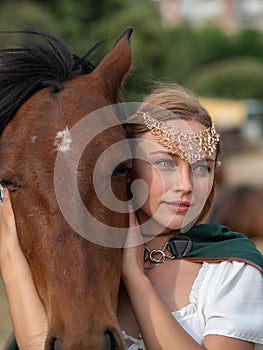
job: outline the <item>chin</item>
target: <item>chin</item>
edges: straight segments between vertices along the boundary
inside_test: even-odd
[[[194,218],[187,218],[185,217],[180,220],[179,219],[178,217],[172,221],[168,226],[166,226],[168,229],[178,231],[185,232],[189,230],[193,225],[195,225],[198,219],[198,217],[193,219]]]

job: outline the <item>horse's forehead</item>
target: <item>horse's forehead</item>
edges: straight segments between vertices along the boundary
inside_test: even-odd
[[[54,146],[57,151],[62,153],[66,153],[69,151],[70,151],[72,143],[72,136],[67,126],[66,128],[62,130],[58,130],[54,139]]]
[[[43,89],[33,95],[20,107],[15,116],[13,125],[18,124],[22,125],[23,130],[38,130],[46,133],[49,131],[55,133],[59,139],[61,135],[68,136],[67,130],[71,128],[80,120],[89,116],[89,114],[96,112],[96,124],[105,123],[105,119],[109,118],[109,113],[99,112],[101,109],[114,103],[103,87],[96,78],[95,82],[93,78],[79,76],[69,81],[65,82],[62,90],[56,93],[52,93],[49,89]],[[113,112],[110,118],[114,118]]]
[[[94,133],[94,137],[89,135],[88,136],[83,133],[79,133],[73,129],[71,130],[67,127],[63,129],[57,131],[54,140],[53,144],[56,151],[62,153],[68,153],[76,144],[76,140],[83,136],[84,142],[89,139],[89,141],[95,140],[96,136],[100,139],[96,143],[96,148],[94,152],[98,151],[100,149],[101,151],[108,148],[113,144],[115,144],[125,139],[125,134],[124,130],[116,125],[115,127],[106,130],[102,130],[102,132],[98,134]],[[34,142],[33,139],[38,137],[34,136],[32,138],[32,142]],[[77,140],[77,144],[81,143]]]
[[[61,121],[65,119],[68,123],[72,122],[73,124],[78,120],[86,116],[90,113],[109,105],[115,103],[105,89],[98,79],[94,79],[90,76],[79,76],[64,83],[63,88],[59,92],[54,94],[50,93],[48,89],[45,89],[34,95],[30,98],[35,99],[35,104],[36,108],[42,108],[40,104],[46,105],[45,100],[50,100],[49,106],[50,110],[55,109],[56,115],[51,116]],[[41,95],[42,92],[43,98]]]
[[[106,95],[98,81],[89,80],[79,77],[65,83],[63,89],[57,93],[51,93],[48,89],[44,89],[31,96],[21,107],[13,119],[6,128],[6,139],[10,140],[14,138],[34,149],[40,142],[47,141],[46,147],[55,151],[62,152],[67,152],[71,149],[73,139],[78,137],[78,123],[80,134],[84,130],[92,130],[95,126],[95,130],[106,131],[101,139],[104,141],[99,144],[99,148],[105,147],[114,140],[125,139],[125,134],[114,113],[107,106],[111,104],[110,97]],[[109,132],[107,129],[107,125],[112,127]]]

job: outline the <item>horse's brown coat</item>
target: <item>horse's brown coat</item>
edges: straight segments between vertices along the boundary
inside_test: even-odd
[[[130,69],[132,60],[129,39],[132,30],[128,29],[91,74],[78,76],[65,82],[61,91],[52,94],[48,89],[42,89],[31,96],[19,109],[14,117],[5,128],[0,141],[0,179],[10,181],[9,187],[17,225],[18,234],[21,246],[30,264],[34,281],[48,317],[49,327],[45,349],[79,350],[84,349],[124,349],[123,342],[116,315],[118,290],[121,272],[121,250],[96,245],[76,234],[67,223],[59,209],[54,190],[54,169],[57,152],[54,142],[58,131],[71,129],[77,121],[91,112],[119,101],[122,85]],[[92,185],[92,173],[98,156],[114,142],[125,139],[124,129],[118,125],[101,134],[87,148],[81,158],[79,166],[78,183],[81,195],[86,206],[99,220],[111,226],[128,227],[128,218],[126,214],[112,212],[101,204],[97,198]],[[126,200],[126,178],[121,174],[112,181],[113,190],[120,199]]]

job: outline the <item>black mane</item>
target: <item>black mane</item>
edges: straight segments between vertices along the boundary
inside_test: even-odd
[[[12,118],[19,107],[22,103],[38,90],[46,87],[50,88],[50,92],[57,92],[63,88],[63,82],[71,79],[77,75],[89,74],[95,68],[91,63],[86,60],[86,56],[95,48],[99,45],[96,44],[84,57],[79,57],[71,53],[64,41],[54,35],[36,30],[29,29],[24,31],[12,32],[11,33],[21,35],[22,39],[20,48],[13,48],[0,50],[0,136],[6,125]]]

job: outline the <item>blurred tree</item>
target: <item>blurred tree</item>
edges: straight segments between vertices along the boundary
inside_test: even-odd
[[[207,66],[193,74],[186,82],[187,86],[199,94],[205,96],[212,96],[232,98],[243,99],[252,98],[259,99],[263,99],[263,60],[256,59],[236,58],[236,59],[220,61]]]
[[[232,40],[233,54],[236,56],[259,57],[263,58],[263,40],[262,33],[257,30],[250,28],[246,28],[234,35]]]
[[[248,65],[243,62],[243,66],[235,73],[239,66],[234,67],[237,61],[230,61],[224,66],[221,61],[240,57],[261,59],[263,55],[263,49],[262,32],[252,29],[246,29],[234,35],[228,35],[220,28],[213,26],[207,26],[200,28],[193,28],[188,24],[175,28],[163,27],[158,5],[152,0],[56,0],[0,0],[0,30],[15,29],[17,24],[24,23],[53,32],[62,37],[68,44],[74,52],[81,55],[85,53],[89,47],[98,41],[110,35],[110,39],[103,43],[92,55],[92,60],[96,65],[110,48],[119,34],[129,25],[134,26],[135,32],[132,38],[132,43],[134,59],[134,67],[126,85],[125,96],[126,100],[140,100],[143,94],[148,92],[149,80],[174,80],[184,85],[193,86],[199,93],[216,94],[225,89],[225,94],[232,94],[244,97],[259,96],[261,92],[256,92],[256,82],[251,88],[245,87],[239,81],[247,76],[251,84],[261,77],[260,68],[261,62],[252,64],[253,72],[248,73]],[[225,87],[223,81],[220,89],[215,87],[223,80],[223,76],[227,79],[228,72],[232,82]],[[1,47],[3,41],[5,36],[1,36]],[[262,89],[259,82],[258,90]],[[228,71],[224,73],[228,66]]]
[[[71,43],[71,47],[75,50],[79,50],[88,47],[87,43],[93,43],[93,40],[97,38],[96,31],[91,31],[90,26],[97,27],[92,25],[98,21],[99,23],[102,18],[106,18],[112,13],[116,13],[126,6],[127,0],[99,0],[101,1],[93,0],[80,0],[76,1],[72,0],[34,0],[38,3],[45,4],[51,13],[53,13],[58,20],[63,30],[63,37],[67,42]],[[107,31],[104,31],[103,37],[107,35]]]
[[[17,26],[25,24],[37,27],[43,29],[55,32],[60,32],[58,23],[56,17],[49,10],[45,4],[40,4],[27,0],[18,1],[16,0],[6,1],[0,0],[0,30],[12,30],[17,29]]]

